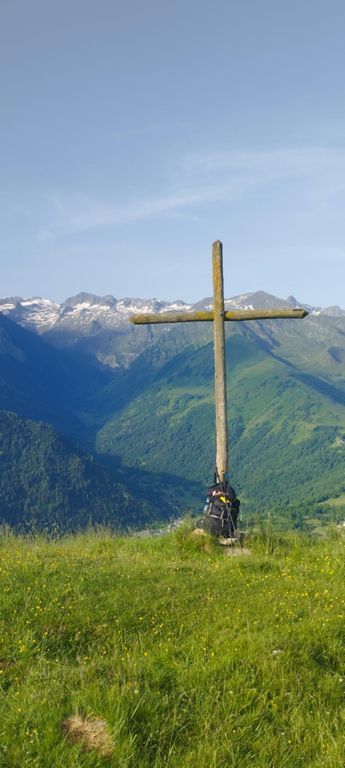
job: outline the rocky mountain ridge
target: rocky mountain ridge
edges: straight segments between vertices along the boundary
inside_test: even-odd
[[[132,315],[139,312],[156,312],[180,310],[187,311],[193,307],[181,301],[169,303],[155,299],[116,298],[111,295],[99,296],[85,292],[81,292],[59,304],[51,300],[38,297],[24,299],[19,297],[0,298],[0,311],[19,324],[39,333],[44,333],[49,330],[69,328],[91,330],[94,324],[104,328],[113,328],[126,324]]]
[[[205,310],[212,308],[212,298],[206,298],[193,304],[189,304],[181,300],[170,302],[159,299],[123,298],[118,299],[111,295],[99,296],[85,292],[81,292],[59,304],[49,299],[39,297],[25,298],[16,296],[0,298],[0,311],[22,326],[41,334],[51,331],[75,330],[84,333],[93,333],[99,330],[117,328],[126,325],[130,317],[139,312],[156,312]],[[258,309],[304,307],[313,315],[345,316],[345,311],[337,306],[325,308],[310,306],[290,296],[284,300],[262,291],[237,295],[225,300],[226,309]]]

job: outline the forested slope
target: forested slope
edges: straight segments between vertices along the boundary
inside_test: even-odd
[[[155,510],[133,495],[91,456],[87,455],[76,449],[66,440],[57,434],[53,427],[32,421],[20,419],[15,414],[1,411],[0,416],[0,516],[2,521],[25,530],[43,530],[59,532],[83,528],[90,524],[102,523],[114,528],[143,524],[154,516]]]

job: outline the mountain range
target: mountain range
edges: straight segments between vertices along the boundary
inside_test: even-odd
[[[212,328],[210,323],[134,327],[127,321],[136,312],[163,312],[209,308],[213,301],[207,298],[195,304],[138,299],[118,299],[81,293],[59,305],[47,299],[10,297],[0,299],[0,409],[4,412],[0,426],[0,450],[7,458],[0,494],[0,510],[3,521],[28,524],[31,504],[37,528],[58,521],[62,529],[84,524],[87,519],[123,526],[125,517],[131,526],[180,514],[185,508],[201,509],[208,482],[212,479],[214,455],[214,424]],[[231,478],[239,492],[246,518],[271,513],[284,524],[300,525],[345,514],[344,456],[345,452],[345,311],[338,307],[311,307],[291,297],[284,300],[260,291],[226,299],[226,309],[307,307],[310,315],[303,320],[256,321],[226,324],[229,403]],[[30,467],[31,488],[37,487],[37,501],[23,485],[24,470],[20,469],[21,485],[8,466],[22,466],[20,435],[27,434],[24,468]],[[82,488],[80,497],[71,491],[59,518],[58,506],[51,504],[52,475],[55,479],[55,498],[61,498],[64,484],[72,488],[75,481]],[[83,463],[83,481],[67,475],[77,459]],[[57,472],[53,457],[62,453],[72,459],[65,462],[66,471]],[[39,482],[35,480],[35,462],[29,462],[29,455],[40,456]],[[102,510],[95,502],[103,483]],[[18,439],[9,440],[9,425]],[[51,462],[42,460],[47,451]]]
[[[90,293],[82,292],[59,304],[49,299],[37,297],[32,298],[12,297],[0,298],[0,311],[16,322],[38,333],[45,333],[49,331],[71,333],[75,332],[80,333],[97,332],[102,328],[112,329],[127,325],[128,320],[137,313],[184,311],[206,310],[212,308],[212,298],[206,298],[193,304],[189,304],[181,300],[171,302],[155,299],[116,298],[110,294],[101,297]],[[252,293],[242,294],[225,300],[226,309],[256,309],[305,307],[312,315],[345,316],[345,311],[337,306],[323,308],[310,306],[290,296],[286,299],[280,299],[263,291]]]

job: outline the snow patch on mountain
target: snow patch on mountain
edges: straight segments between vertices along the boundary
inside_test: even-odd
[[[129,318],[138,313],[156,313],[174,311],[190,311],[193,306],[180,300],[169,303],[155,298],[151,299],[128,298],[128,297],[117,299],[111,295],[101,297],[83,292],[73,297],[68,298],[60,305],[48,299],[43,299],[39,297],[32,298],[12,297],[0,299],[0,311],[7,315],[17,323],[39,333],[50,331],[67,330],[85,333],[93,333],[104,328],[114,328],[127,325]]]
[[[74,333],[92,335],[103,330],[128,327],[128,320],[137,313],[186,312],[196,310],[212,310],[213,299],[208,297],[194,304],[189,304],[181,300],[167,302],[157,298],[145,299],[124,297],[118,299],[109,294],[101,297],[84,291],[59,304],[49,299],[37,297],[30,298],[14,297],[0,298],[0,311],[19,324],[42,334],[48,331]],[[307,305],[292,296],[281,299],[263,291],[258,291],[253,293],[244,293],[225,299],[225,307],[226,311],[237,310],[278,309],[304,307],[311,315],[345,316],[345,311],[339,307],[320,308]]]
[[[59,304],[48,299],[43,299],[39,297],[31,298],[27,298],[15,297],[15,299],[0,299],[0,311],[8,316],[20,325],[21,325],[37,332],[43,333],[53,327],[57,321],[59,316]]]

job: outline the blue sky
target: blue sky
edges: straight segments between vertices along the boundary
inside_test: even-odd
[[[226,295],[262,289],[280,296],[293,295],[312,304],[345,306],[345,48],[344,44],[345,8],[344,0],[212,0],[126,0],[58,0],[2,0],[0,46],[1,163],[0,218],[1,295],[39,295],[61,300],[82,290],[105,294],[195,300],[211,293],[210,257],[212,240],[221,239],[224,244]]]

